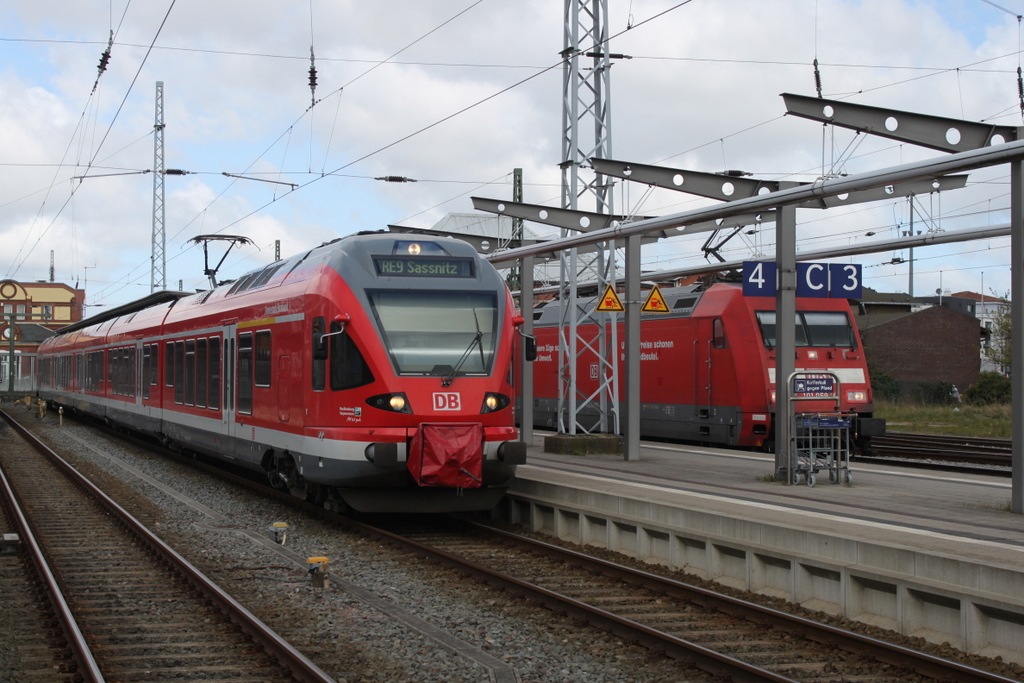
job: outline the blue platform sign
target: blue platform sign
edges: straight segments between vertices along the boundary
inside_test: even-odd
[[[830,276],[830,297],[835,298],[847,298],[860,299],[862,295],[862,266],[858,264],[829,264]]]
[[[803,298],[862,298],[862,266],[858,264],[833,264],[801,262],[797,264],[797,296]],[[777,287],[777,271],[775,262],[754,262],[748,261],[743,263],[743,296],[775,296]]]
[[[776,262],[758,262],[744,261],[743,266],[743,296],[775,296],[777,286],[776,267]]]

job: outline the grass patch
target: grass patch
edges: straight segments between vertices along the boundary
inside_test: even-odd
[[[1012,426],[1011,418],[1012,411],[1010,404],[996,404],[972,406],[966,404],[955,407],[917,404],[906,402],[895,403],[886,401],[875,401],[875,416],[887,419],[887,431],[983,437],[1010,438]]]
[[[982,504],[977,507],[984,509],[988,509],[992,510],[1008,512],[1012,512],[1012,503],[1011,499],[1007,499],[1004,504]]]
[[[773,473],[765,475],[756,477],[757,481],[765,483],[769,483],[778,481],[777,476]]]

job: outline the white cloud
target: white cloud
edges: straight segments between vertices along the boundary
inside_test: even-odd
[[[166,166],[194,173],[167,177],[168,281],[202,287],[201,254],[186,241],[201,232],[245,233],[261,247],[231,253],[221,277],[232,277],[270,259],[277,238],[285,255],[359,229],[378,229],[395,222],[428,226],[449,211],[471,211],[468,194],[509,197],[511,169],[524,168],[526,202],[559,203],[562,78],[560,67],[477,106],[470,106],[557,62],[562,45],[562,3],[536,0],[515,3],[462,1],[312,2],[312,27],[309,3],[177,1],[141,72],[138,68],[167,10],[168,3],[131,3],[120,27],[108,69],[93,99],[88,98],[109,30],[120,22],[125,2],[48,0],[0,7],[0,38],[93,42],[1,42],[0,58],[0,265],[24,279],[44,278],[54,249],[60,279],[81,279],[89,265],[90,297],[104,295],[113,305],[148,291],[152,175],[88,179],[58,216],[81,169],[45,167],[62,159],[96,163],[90,174],[151,169],[155,80],[165,82]],[[610,50],[634,56],[612,67],[613,157],[707,171],[743,169],[769,178],[812,179],[852,142],[855,151],[842,170],[851,174],[937,154],[838,130],[823,154],[820,125],[784,115],[781,91],[815,95],[812,60],[818,56],[824,93],[867,104],[1014,125],[1020,122],[1016,85],[1018,26],[1014,18],[989,5],[951,0],[735,0],[729,3],[693,2],[644,23],[677,3],[668,0],[626,3],[610,0]],[[976,247],[917,250],[919,292],[943,286],[978,289],[983,269],[987,288],[1008,289],[1007,249]],[[868,230],[889,236],[909,227],[906,204],[894,203],[822,216],[801,211],[801,240],[811,248],[861,241]],[[942,213],[980,212],[961,223],[1001,222],[1008,199],[1003,169],[974,172],[970,189],[942,197]],[[616,190],[617,212],[668,213],[699,205],[689,196],[659,191],[640,203],[644,187]],[[905,269],[874,265],[892,256],[863,257],[880,286],[905,286]],[[656,253],[696,263],[700,240],[660,246]],[[320,104],[309,114],[309,44],[315,46]],[[222,171],[302,185],[298,192],[265,182],[225,178]],[[762,236],[744,237],[730,257],[744,257]],[[418,183],[390,184],[371,180],[382,175],[412,176]],[[1024,0],[1006,0],[1000,5],[1022,12]],[[389,64],[373,65],[412,44]],[[430,125],[466,107],[468,111],[435,126]],[[340,167],[339,177],[317,177]]]

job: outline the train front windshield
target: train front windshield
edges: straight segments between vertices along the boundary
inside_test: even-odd
[[[826,347],[855,348],[855,339],[852,327],[848,316],[842,312],[814,311],[797,311],[795,320],[796,338],[796,347]],[[756,313],[765,346],[772,348],[776,345],[776,311],[757,311]]]
[[[495,293],[420,291],[375,291],[368,294],[386,346],[398,373],[404,375],[440,375],[489,374],[494,355],[498,321],[497,298]]]

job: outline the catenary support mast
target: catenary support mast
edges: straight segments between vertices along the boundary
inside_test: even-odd
[[[151,292],[166,289],[166,281],[165,192],[164,188],[165,174],[164,147],[164,107],[163,82],[159,80],[156,84],[156,92],[154,138],[153,193],[152,241],[151,254]]]

